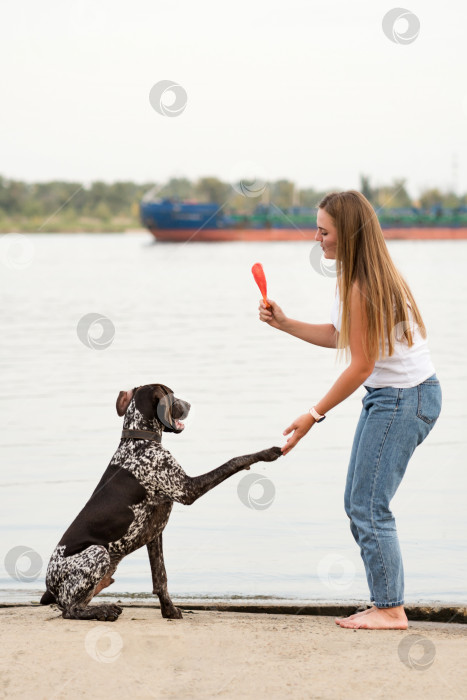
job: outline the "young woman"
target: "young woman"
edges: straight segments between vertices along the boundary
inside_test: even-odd
[[[360,549],[366,573],[372,605],[367,611],[335,620],[341,627],[375,629],[407,629],[407,619],[404,609],[404,584],[403,567],[394,518],[389,505],[404,475],[411,455],[432,429],[441,411],[441,389],[430,357],[423,320],[409,287],[396,268],[390,256],[374,209],[361,193],[352,190],[326,195],[318,206],[316,240],[320,242],[326,259],[336,259],[337,283],[331,324],[310,324],[288,318],[274,300],[268,299],[269,307],[260,301],[259,318],[271,326],[315,345],[344,351],[350,363],[325,396],[286,429],[284,435],[292,433],[281,450],[285,456],[316,422],[320,422],[329,411],[348,397],[363,384],[366,390],[352,448],[345,491],[345,509],[350,521],[351,532]]]

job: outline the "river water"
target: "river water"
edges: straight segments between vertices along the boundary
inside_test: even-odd
[[[0,238],[1,310],[1,527],[0,598],[7,601],[33,600],[42,589],[47,561],[59,538],[89,497],[117,446],[122,422],[113,408],[119,390],[147,383],[163,382],[193,405],[183,434],[165,436],[165,444],[189,475],[202,474],[235,456],[285,442],[281,431],[326,392],[346,364],[335,363],[335,351],[312,346],[273,329],[257,320],[258,292],[249,269],[255,261],[263,262],[271,294],[289,316],[311,322],[329,322],[335,283],[332,273],[323,275],[310,262],[311,242],[188,244],[154,243],[148,233],[4,236]],[[353,435],[365,390],[361,388],[311,431],[287,457],[234,476],[190,506],[175,505],[163,538],[170,591],[174,597],[276,598],[311,601],[366,600],[367,590],[362,564],[343,507],[343,489]],[[415,453],[393,504],[405,563],[406,601],[467,602],[467,493],[466,360],[467,242],[389,241],[390,253],[412,288],[427,325],[432,358],[443,389],[443,413],[431,434]],[[134,594],[151,592],[151,576],[144,548],[121,562],[112,592]],[[252,472],[258,476],[253,484],[245,480]]]

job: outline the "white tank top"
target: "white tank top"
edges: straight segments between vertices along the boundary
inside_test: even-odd
[[[400,340],[402,333],[395,333],[394,352],[392,356],[381,359],[381,343],[379,359],[375,363],[374,370],[362,384],[374,388],[389,386],[397,388],[408,388],[416,386],[430,377],[436,372],[431,360],[427,340],[422,337],[418,328],[414,330],[412,326],[414,344],[409,349],[406,339]],[[335,298],[331,313],[331,320],[336,330],[340,331],[341,325],[341,313],[339,313],[339,291],[337,286]],[[409,308],[409,316],[412,324],[414,320],[410,310],[410,305],[407,301]],[[386,354],[388,350],[388,344],[386,339]]]

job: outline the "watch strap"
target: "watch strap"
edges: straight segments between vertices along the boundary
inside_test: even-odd
[[[324,420],[326,417],[325,415],[321,415],[316,411],[314,407],[312,407],[309,409],[309,413],[312,415],[316,422],[318,422],[318,423]]]

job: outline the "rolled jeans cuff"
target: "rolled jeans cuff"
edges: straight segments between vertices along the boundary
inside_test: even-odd
[[[373,605],[378,608],[388,608],[400,606],[404,604],[404,600],[400,600],[400,601],[388,603],[373,602]]]

